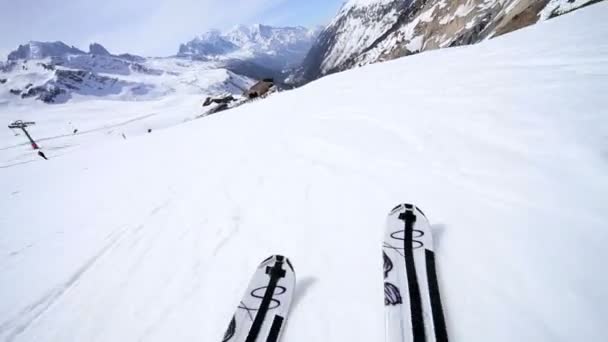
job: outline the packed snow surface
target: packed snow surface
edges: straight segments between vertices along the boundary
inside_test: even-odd
[[[46,149],[49,161],[37,158],[26,164],[8,166],[7,160],[18,154],[35,154],[21,143],[24,136],[2,135],[2,146],[18,146],[0,150],[0,254],[0,340],[9,341],[220,341],[256,265],[270,254],[281,253],[291,258],[299,280],[283,342],[337,341],[384,341],[384,330],[381,244],[387,212],[399,202],[414,202],[424,210],[432,223],[441,289],[450,341],[604,341],[608,302],[605,262],[608,258],[608,63],[608,4],[601,4],[475,46],[435,51],[330,76],[305,87],[223,113],[126,139],[101,139],[62,155]],[[93,120],[113,119],[119,102],[101,102]],[[164,111],[182,117],[192,108],[176,99],[164,103]],[[152,113],[163,103],[146,102],[132,112]],[[78,106],[61,120],[87,114]],[[25,120],[37,115],[22,111]]]

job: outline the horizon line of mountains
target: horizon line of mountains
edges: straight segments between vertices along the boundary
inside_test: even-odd
[[[291,27],[276,27],[257,24],[249,26],[240,25],[230,30],[224,32],[214,29],[196,37],[190,41],[179,45],[178,51],[175,55],[159,57],[144,57],[130,53],[112,54],[102,44],[95,42],[90,44],[88,52],[73,46],[68,45],[62,41],[48,42],[32,41],[21,45],[15,50],[8,54],[7,62],[28,59],[42,59],[50,57],[62,57],[70,55],[92,55],[109,56],[137,62],[141,62],[148,58],[170,58],[177,57],[201,60],[234,59],[241,59],[259,63],[263,67],[276,70],[282,70],[297,66],[301,63],[310,49],[322,28],[309,29],[301,26]]]
[[[211,30],[179,46],[177,54],[169,57],[188,58],[195,60],[239,60],[259,69],[261,73],[269,73],[287,79],[287,83],[301,85],[326,75],[364,65],[393,59],[430,50],[478,43],[604,0],[364,0],[348,0],[342,7],[336,16],[325,28],[285,27],[275,27],[263,25],[239,26],[227,31]],[[19,47],[8,55],[7,63],[21,59],[35,59],[84,54],[109,56],[136,62],[145,61],[144,57],[126,53],[114,55],[99,43],[92,43],[87,52],[61,42],[32,42]]]

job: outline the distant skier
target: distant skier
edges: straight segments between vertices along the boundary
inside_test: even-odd
[[[48,160],[48,159],[42,151],[38,151],[38,155],[46,160]]]

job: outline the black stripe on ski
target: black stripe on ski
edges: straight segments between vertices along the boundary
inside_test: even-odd
[[[425,256],[427,271],[427,278],[428,282],[431,306],[436,342],[448,342],[447,331],[443,311],[441,301],[435,264],[434,252],[427,249],[425,251]]]
[[[390,214],[392,214],[401,209],[402,205],[399,205],[397,206],[391,210]]]
[[[276,256],[276,262],[274,266],[266,268],[266,272],[270,277],[269,283],[267,287],[259,308],[245,342],[255,342],[259,334],[274,294],[279,279],[285,277],[286,272],[282,268],[284,257],[280,256]]]
[[[422,214],[422,215],[426,217],[426,216],[422,210],[418,207],[415,208]]]
[[[271,256],[267,258],[263,261],[262,262],[261,264],[260,262],[260,266],[271,260],[273,257],[274,256]]]
[[[278,339],[280,331],[281,328],[284,320],[284,318],[278,315],[276,315],[274,319],[267,339],[266,342],[276,342]]]
[[[422,307],[420,290],[417,278],[413,254],[413,227],[416,220],[416,216],[413,212],[413,206],[410,205],[406,205],[406,212],[399,215],[399,219],[405,221],[404,255],[408,285],[413,338],[413,342],[426,342],[425,334]]]
[[[296,272],[295,271],[289,259],[287,258],[286,257],[286,261],[289,267],[292,271],[292,272]]]

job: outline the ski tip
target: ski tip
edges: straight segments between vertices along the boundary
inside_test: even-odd
[[[391,210],[390,214],[394,214],[395,212],[400,211],[403,205],[404,204],[401,204],[395,207]]]
[[[273,255],[267,258],[260,264],[258,268],[262,268],[267,266],[276,262],[284,262],[288,265],[292,272],[294,272],[294,269],[292,264],[290,260],[282,255]]]
[[[426,216],[422,210],[418,207],[412,204],[404,203],[395,207],[391,210],[389,215],[392,215],[398,212],[402,212],[406,210],[407,209],[415,209],[426,218]]]

